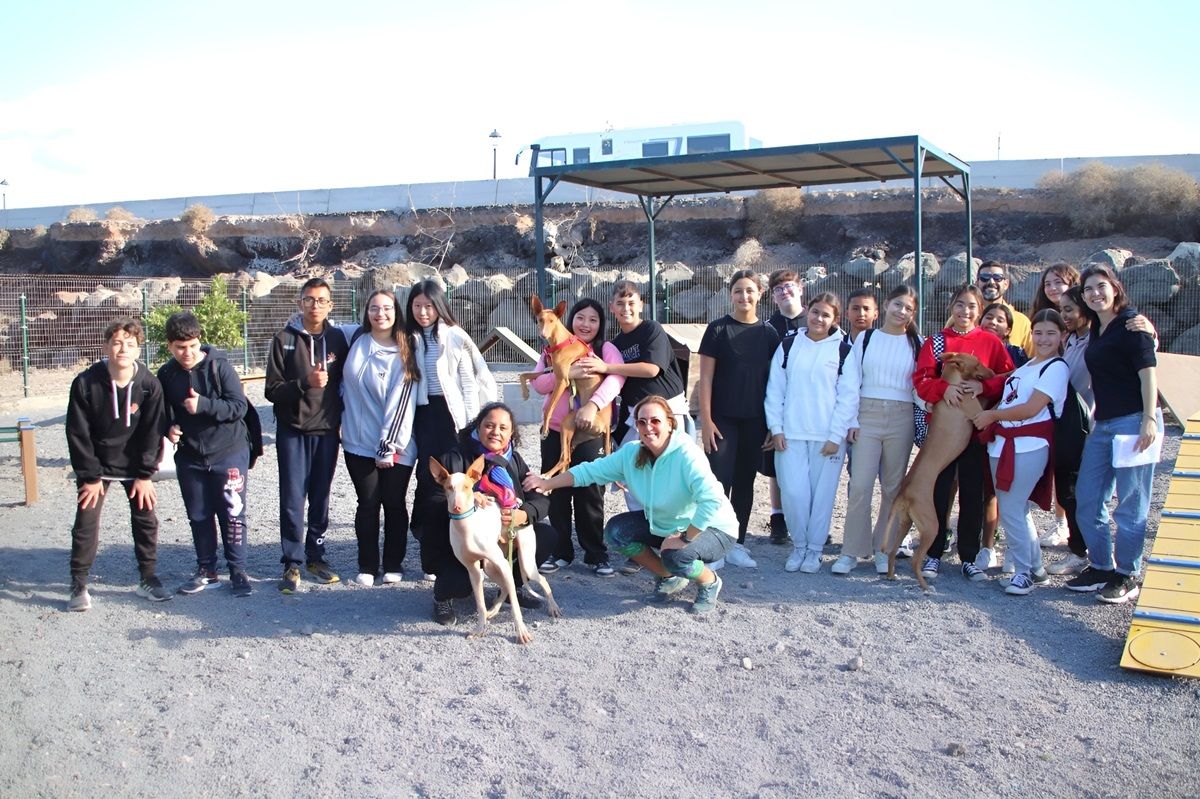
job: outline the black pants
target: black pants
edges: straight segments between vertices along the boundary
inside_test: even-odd
[[[763,459],[762,445],[767,433],[765,417],[741,418],[714,416],[713,421],[723,438],[718,438],[716,450],[708,454],[708,461],[713,472],[729,497],[739,524],[738,543],[744,543],[753,502],[754,479]]]
[[[957,530],[958,536],[958,553],[963,563],[974,561],[980,550],[984,503],[985,475],[991,470],[986,448],[973,437],[957,459],[939,474],[934,487],[934,502],[939,524],[939,532],[928,554],[929,558],[941,558],[945,552],[949,535],[948,522],[950,507],[953,500],[952,490],[957,477],[959,509]]]
[[[309,564],[325,561],[325,536],[328,528],[331,485],[336,469],[340,438],[336,431],[324,433],[303,433],[283,425],[276,429],[276,447],[279,470],[278,484],[282,562],[285,568],[299,567],[302,561]],[[306,497],[308,504],[307,515],[304,510]]]
[[[155,512],[151,509],[139,509],[135,500],[127,497],[133,481],[115,482],[104,480],[105,493],[99,496],[94,507],[83,509],[76,505],[76,516],[72,531],[70,569],[72,580],[85,581],[95,559],[98,547],[100,518],[105,499],[115,491],[125,494],[129,502],[135,555],[138,564],[140,576],[144,579],[154,575],[156,571],[158,522]],[[77,489],[84,484],[77,481]]]
[[[378,468],[375,459],[344,452],[345,463],[357,495],[357,507],[355,515],[355,531],[358,544],[358,572],[375,576],[380,570],[380,554],[379,537],[381,508],[384,516],[383,535],[382,571],[386,573],[402,572],[407,548],[409,517],[406,502],[408,486],[413,470],[413,466],[396,464],[388,468]]]
[[[440,505],[440,515],[430,506],[429,526],[421,543],[422,562],[430,573],[435,574],[437,578],[434,584],[434,600],[441,600],[462,598],[471,595],[471,584],[467,571],[452,550],[449,535],[449,515],[444,497]],[[540,563],[550,556],[558,536],[552,527],[543,521],[533,525],[536,539],[535,563]],[[513,575],[515,585],[520,586],[524,582],[514,552]]]
[[[418,405],[415,410],[413,433],[417,448],[417,463],[414,469],[416,483],[411,522],[413,535],[421,545],[421,562],[424,573],[436,574],[436,561],[427,556],[426,538],[446,538],[448,529],[448,516],[444,491],[434,479],[429,469],[429,458],[441,456],[458,446],[457,430],[443,396],[430,396],[428,405]]]
[[[1065,513],[1069,531],[1068,546],[1071,553],[1081,557],[1087,557],[1087,548],[1076,518],[1077,501],[1076,496],[1076,486],[1086,433],[1080,428],[1071,429],[1070,424],[1056,427],[1055,433],[1054,472],[1056,500]]]
[[[608,554],[603,538],[603,485],[554,490],[550,495],[549,522],[556,536],[551,556],[567,561],[573,561],[575,556],[572,540],[572,509],[574,517],[574,528],[580,547],[585,551],[585,564],[595,564],[608,561]],[[598,459],[603,455],[604,439],[598,438],[573,445],[570,466]],[[541,441],[542,472],[546,472],[559,461],[561,450],[561,434],[551,429],[546,438]]]

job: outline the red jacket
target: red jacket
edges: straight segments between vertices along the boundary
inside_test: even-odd
[[[978,327],[965,334],[959,334],[950,326],[940,332],[945,341],[944,352],[960,352],[975,355],[983,365],[994,371],[996,376],[983,382],[983,398],[994,402],[1001,397],[1006,374],[1015,368],[1013,361],[1000,339],[988,331]],[[933,353],[933,336],[926,339],[918,357],[913,377],[914,386],[919,396],[932,406],[941,401],[948,385],[939,375],[938,364]]]

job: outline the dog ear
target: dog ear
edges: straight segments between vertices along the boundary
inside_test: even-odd
[[[467,476],[472,483],[477,482],[484,473],[485,463],[485,457],[481,454],[469,467],[466,473]]]
[[[989,368],[981,364],[974,369],[976,379],[982,380],[989,379],[995,376],[995,372]]]
[[[559,302],[554,309],[555,315],[561,320],[565,313],[567,308],[567,304],[565,300]]]
[[[530,307],[533,314],[536,317],[540,316],[544,309],[539,296],[535,295],[530,296]]]
[[[430,456],[429,461],[429,466],[431,474],[435,480],[440,484],[444,482],[449,477],[449,473],[435,457]]]

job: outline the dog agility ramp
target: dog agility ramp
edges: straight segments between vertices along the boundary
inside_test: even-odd
[[[1151,555],[1146,562],[1143,581],[1121,662],[1123,668],[1200,678],[1200,414],[1188,419]]]

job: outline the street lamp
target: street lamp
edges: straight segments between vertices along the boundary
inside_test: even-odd
[[[488,137],[492,140],[493,154],[493,170],[494,192],[494,205],[498,205],[498,191],[497,168],[497,151],[498,143],[501,137],[501,135],[495,127]]]
[[[7,222],[6,191],[0,192],[0,198],[2,198],[2,204],[0,204],[0,211],[3,211],[5,222]],[[9,186],[7,179],[0,179],[0,186]]]

